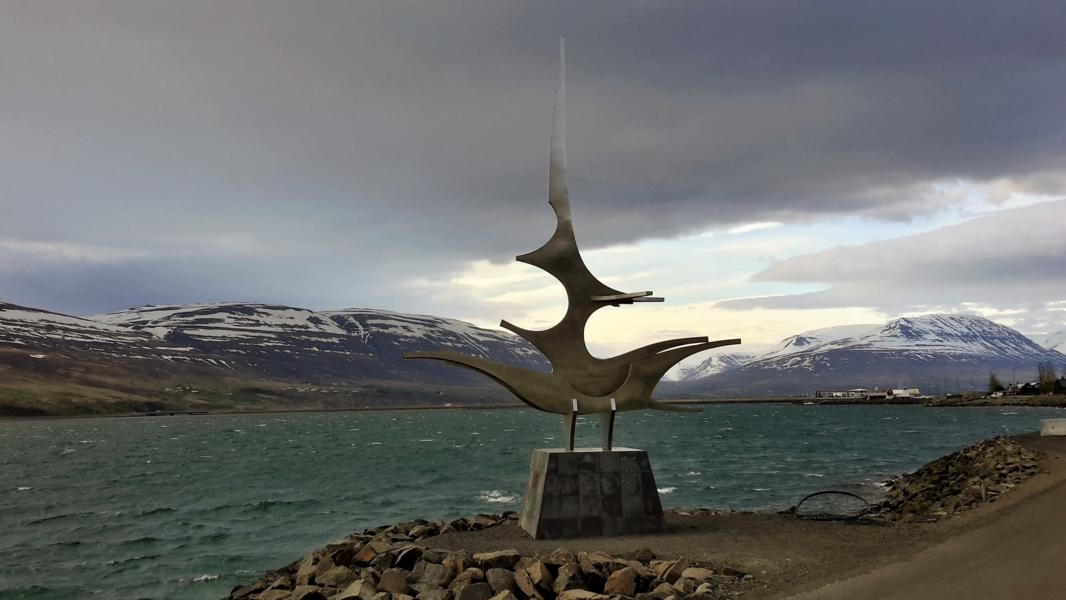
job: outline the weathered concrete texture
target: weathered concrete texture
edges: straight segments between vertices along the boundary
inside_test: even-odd
[[[560,449],[535,449],[532,454],[529,480],[519,525],[535,539],[549,539],[649,533],[658,533],[664,530],[663,512],[650,462],[645,451],[625,448],[608,451],[593,449],[577,449],[571,452]]]
[[[1066,436],[1066,419],[1060,419],[1046,419],[1041,421],[1041,437],[1056,436]]]

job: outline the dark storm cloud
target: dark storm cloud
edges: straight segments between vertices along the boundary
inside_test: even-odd
[[[0,2],[0,238],[17,241],[101,245],[138,255],[109,261],[115,279],[89,278],[77,284],[97,311],[149,300],[135,290],[101,293],[98,288],[136,275],[160,295],[240,299],[285,286],[248,286],[231,271],[265,269],[276,281],[314,287],[291,293],[310,305],[366,304],[393,291],[401,279],[438,274],[472,258],[505,259],[541,244],[552,227],[545,201],[548,135],[558,33],[568,35],[571,187],[580,236],[589,246],[679,233],[752,220],[798,221],[852,213],[904,220],[941,207],[914,197],[924,183],[946,179],[1009,179],[1038,190],[1066,165],[1062,100],[1066,91],[1066,9],[1062,3],[723,2],[715,3],[299,2]],[[18,301],[35,255],[8,255],[0,294]],[[104,268],[70,259],[64,268],[73,271]]]

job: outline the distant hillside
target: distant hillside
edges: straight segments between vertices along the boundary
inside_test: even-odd
[[[19,414],[234,408],[336,408],[398,402],[413,404],[456,402],[516,402],[509,394],[475,373],[430,361],[404,361],[402,352],[448,348],[532,369],[547,370],[547,361],[524,340],[507,332],[489,330],[456,320],[367,309],[316,312],[300,308],[246,303],[144,307],[91,318],[80,318],[0,302],[0,414]]]
[[[544,357],[527,342],[507,332],[484,329],[458,320],[369,309],[325,311],[253,303],[147,306],[89,318],[71,316],[0,302],[0,415],[62,414],[183,410],[325,408],[454,403],[517,403],[516,398],[477,373],[430,361],[403,361],[402,352],[446,348],[536,370],[550,369]],[[656,394],[667,397],[718,396],[766,396],[809,393],[818,389],[917,386],[930,393],[984,388],[989,372],[997,372],[1002,380],[1031,378],[1040,362],[1051,362],[1062,372],[1066,366],[1066,355],[1040,345],[1012,329],[980,317],[961,315],[931,315],[893,320],[887,324],[834,327],[792,335],[758,356],[733,346],[703,354],[674,372],[675,381],[661,383]],[[1060,348],[1066,335],[1052,334],[1041,337],[1042,342]]]
[[[976,316],[935,314],[920,317],[896,319],[880,327],[857,326],[852,329],[833,328],[792,336],[767,353],[740,365],[700,379],[679,384],[676,393],[723,395],[767,395],[808,393],[820,389],[916,386],[932,392],[945,392],[960,389],[984,389],[990,372],[998,372],[1004,381],[1014,375],[1031,377],[1040,362],[1051,362],[1061,369],[1066,363],[1066,355],[1043,347],[1013,329]]]

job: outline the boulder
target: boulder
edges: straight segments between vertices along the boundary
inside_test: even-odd
[[[431,525],[419,525],[414,527],[409,531],[409,535],[415,539],[421,539],[432,536],[437,534],[438,529]]]
[[[542,559],[542,562],[552,566],[560,567],[568,563],[576,562],[576,558],[574,554],[562,548],[560,548],[555,550],[550,554]]]
[[[449,554],[443,559],[442,564],[450,568],[457,575],[466,569],[467,567],[472,566],[472,560],[469,552],[463,551],[457,551]]]
[[[604,593],[610,595],[615,595],[634,596],[636,593],[638,576],[636,571],[630,567],[625,567],[612,572],[604,584]]]
[[[694,593],[699,584],[696,580],[685,577],[679,577],[672,585],[677,594],[682,597],[687,596]]]
[[[429,563],[424,561],[420,561],[407,577],[408,583],[419,583],[441,588],[446,587],[453,581],[456,576],[455,572],[447,566],[441,564]]]
[[[320,575],[316,575],[315,580],[315,584],[335,587],[345,587],[357,578],[355,574],[350,568],[342,566],[335,566]]]
[[[664,582],[657,585],[656,587],[652,589],[650,593],[662,599],[664,599],[670,596],[674,595],[675,591],[672,585]]]
[[[393,594],[408,594],[412,591],[407,582],[407,578],[408,572],[402,569],[396,568],[391,568],[382,573],[377,584],[377,590],[384,591]]]
[[[369,581],[360,579],[352,583],[331,600],[372,600],[377,591],[376,587]]]
[[[368,544],[361,547],[355,554],[352,560],[353,563],[359,565],[369,565],[374,558],[379,554],[373,547]]]
[[[375,594],[372,598],[372,600],[391,600],[391,594],[383,591],[379,591],[379,592]]]
[[[449,587],[456,588],[478,582],[483,582],[486,578],[483,570],[474,567],[466,569],[461,573],[450,583]]]
[[[500,519],[497,517],[490,515],[482,514],[478,514],[469,522],[470,529],[476,530],[478,529],[482,529],[494,526],[499,523]]]
[[[576,589],[588,589],[582,575],[581,567],[576,563],[572,562],[563,565],[559,568],[559,572],[555,578],[552,589],[557,595],[561,595],[565,591]]]
[[[358,549],[349,543],[329,544],[325,549],[325,555],[329,557],[335,565],[346,566],[351,566],[354,562],[354,558]]]
[[[681,573],[688,567],[688,563],[684,558],[680,558],[672,561],[652,561],[650,565],[658,578],[668,583],[673,583],[681,577]]]
[[[492,552],[478,553],[473,555],[473,560],[478,567],[484,570],[495,568],[511,569],[519,559],[520,555],[517,550],[511,549]]]
[[[391,567],[409,570],[413,569],[416,563],[423,556],[423,549],[417,546],[412,545],[403,547],[395,551],[394,558]]]
[[[518,600],[516,596],[510,591],[505,591],[498,593],[489,600]]]
[[[494,595],[491,588],[488,583],[482,582],[477,582],[464,586],[458,593],[455,600],[490,600]]]
[[[515,589],[515,574],[510,570],[499,568],[492,568],[485,571],[486,582],[490,585],[495,595],[499,595],[504,592],[512,593]]]
[[[261,593],[256,596],[257,600],[289,600],[292,596],[293,590],[282,590],[267,590]],[[310,588],[314,586],[306,586]]]
[[[557,600],[610,600],[610,597],[608,596],[587,590],[581,589],[573,589],[562,592],[557,598]]]
[[[709,581],[714,574],[714,571],[709,569],[697,567],[691,567],[684,569],[681,573],[681,577],[695,580],[702,583]]]
[[[526,569],[521,569],[521,568],[514,572],[514,582],[519,591],[527,598],[535,598],[540,594]]]
[[[525,570],[534,586],[545,592],[553,590],[554,577],[551,571],[545,563],[540,561],[535,561],[527,566]]]
[[[317,571],[317,568],[313,561],[312,557],[308,557],[301,561],[294,578],[296,586],[307,585],[314,583],[314,579]]]
[[[417,598],[419,600],[453,600],[453,594],[451,590],[445,589],[427,589],[418,593]]]
[[[390,552],[385,553],[379,553],[374,559],[370,561],[370,566],[379,572],[387,570],[393,566],[396,555]]]
[[[448,555],[449,553],[447,550],[431,548],[423,550],[422,559],[430,563],[441,564]]]

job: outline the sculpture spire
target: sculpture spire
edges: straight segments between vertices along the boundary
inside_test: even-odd
[[[550,143],[549,164],[549,202],[555,211],[557,218],[561,220],[571,220],[570,206],[566,178],[567,159],[566,154],[566,129],[565,106],[566,99],[565,86],[565,38],[560,36],[558,81],[555,94],[553,110],[553,124]]]

